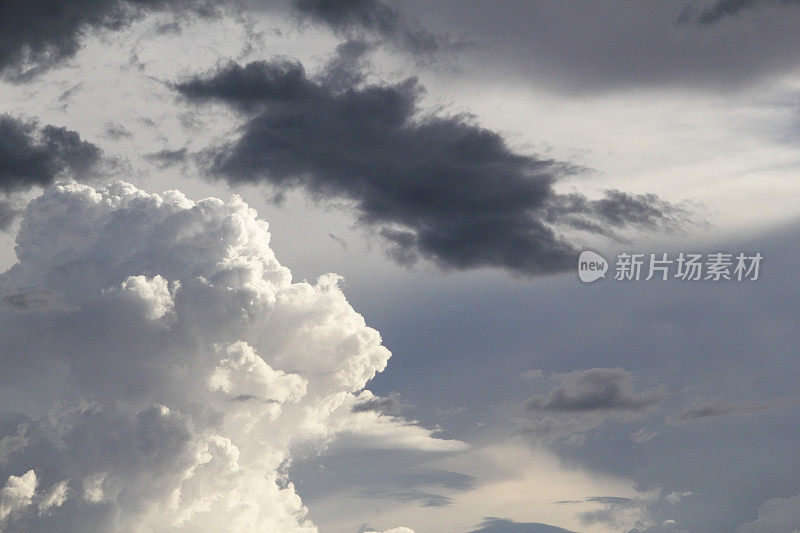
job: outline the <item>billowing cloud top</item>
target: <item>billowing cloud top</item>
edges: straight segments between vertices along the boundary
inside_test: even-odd
[[[6,305],[0,311],[3,373],[0,386],[0,530],[286,531],[315,530],[293,486],[282,473],[293,445],[310,440],[317,442],[344,431],[384,439],[390,426],[395,446],[406,440],[430,449],[456,449],[461,443],[432,439],[429,432],[388,415],[355,409],[366,382],[384,368],[390,355],[379,336],[347,302],[334,275],[323,275],[315,284],[292,282],[290,272],[277,261],[269,245],[268,225],[237,197],[227,203],[212,197],[195,203],[176,190],[153,196],[122,182],[99,189],[61,181],[27,206],[17,240],[18,263],[0,277],[2,291],[37,305]]]

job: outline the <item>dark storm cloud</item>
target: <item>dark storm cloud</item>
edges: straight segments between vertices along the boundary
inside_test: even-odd
[[[250,111],[261,108],[265,103],[289,106],[311,103],[324,98],[324,88],[317,85],[307,78],[304,68],[300,63],[280,60],[270,62],[258,61],[249,63],[243,67],[237,64],[231,64],[210,78],[195,78],[176,85],[176,89],[186,97],[192,100],[201,102],[220,100],[235,106],[243,111]]]
[[[554,387],[546,397],[536,396],[529,399],[526,405],[530,412],[580,413],[610,411],[631,412],[644,411],[660,402],[664,395],[660,390],[650,390],[638,394],[633,391],[631,375],[625,370],[618,368],[597,368],[563,375],[561,385]]]
[[[27,68],[33,68],[33,72],[74,55],[78,51],[82,34],[89,28],[121,29],[143,10],[163,10],[188,11],[209,15],[215,2],[210,0],[64,0],[57,2],[50,0],[4,0],[0,5],[0,35],[4,36],[0,42],[0,72],[19,75]]]
[[[301,187],[318,198],[340,198],[354,201],[361,222],[373,228],[388,242],[390,256],[407,265],[424,256],[444,268],[500,267],[517,273],[536,274],[559,272],[571,267],[577,254],[574,247],[556,234],[549,224],[576,225],[579,217],[594,233],[609,234],[605,226],[655,228],[678,216],[678,210],[650,195],[632,196],[612,190],[602,200],[591,201],[578,195],[558,197],[552,187],[557,178],[578,171],[567,164],[513,152],[498,133],[481,127],[469,116],[420,115],[418,102],[423,89],[414,78],[392,85],[370,85],[345,88],[329,84],[329,70],[316,79],[310,78],[300,63],[284,61],[256,61],[243,66],[233,63],[206,77],[196,77],[175,85],[176,90],[193,102],[222,101],[249,117],[236,141],[210,149],[207,155],[210,173],[226,177],[231,183],[269,182],[279,190]]]
[[[58,176],[68,172],[81,175],[89,172],[99,162],[101,153],[99,148],[91,143],[82,140],[77,132],[51,125],[38,128],[35,123],[22,121],[7,115],[0,115],[0,192],[9,192],[26,189],[35,186],[47,186]]]
[[[696,404],[687,408],[682,411],[671,416],[666,419],[666,423],[678,425],[698,421],[722,417],[732,415],[738,415],[754,413],[800,402],[800,399],[785,397],[767,401],[755,402],[744,402],[738,403],[715,400]]]
[[[491,517],[486,517],[483,522],[479,525],[479,529],[474,530],[470,533],[575,533],[562,528],[541,523],[534,523],[530,522],[524,523],[514,521],[506,519]]]
[[[365,32],[376,35],[401,47],[415,54],[430,54],[439,50],[443,45],[442,39],[422,28],[413,24],[395,8],[384,2],[377,0],[295,0],[294,7],[301,14],[311,19],[325,24],[340,34],[350,35]]]
[[[28,122],[6,115],[0,115],[0,191],[5,197],[0,198],[0,230],[6,230],[21,212],[25,202],[13,193],[24,191],[35,186],[47,186],[56,178],[67,173],[82,175],[90,174],[96,164],[100,161],[101,151],[97,146],[81,139],[78,133],[65,128],[48,125],[41,128],[34,122]]]

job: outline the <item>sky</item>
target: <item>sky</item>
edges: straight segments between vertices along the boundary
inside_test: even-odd
[[[799,356],[800,188],[800,3],[793,0],[546,1],[206,0],[0,0],[0,531],[423,533],[790,532],[800,530]],[[681,270],[692,255],[702,264],[698,280]],[[588,249],[601,271],[578,270]],[[641,276],[625,268],[625,258],[642,260]]]

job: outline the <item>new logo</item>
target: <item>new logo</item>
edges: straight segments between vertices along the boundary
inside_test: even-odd
[[[604,277],[608,269],[608,262],[600,255],[592,251],[587,250],[581,253],[578,260],[578,273],[579,277],[582,282],[589,283]]]

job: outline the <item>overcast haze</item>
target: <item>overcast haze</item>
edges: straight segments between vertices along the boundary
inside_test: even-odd
[[[800,210],[800,1],[782,0],[446,2],[195,0],[0,0],[0,492],[0,531],[378,532],[790,533],[800,529],[799,334]],[[721,253],[761,258],[757,279],[649,279],[615,280],[618,254],[702,254]],[[578,255],[588,248],[608,260],[606,277],[586,284],[578,278]]]

